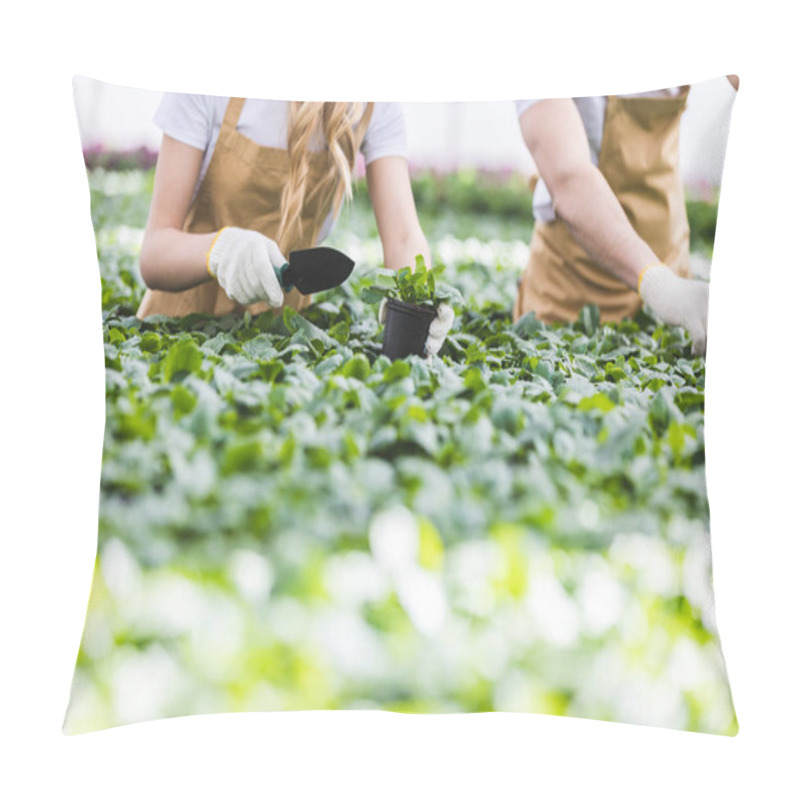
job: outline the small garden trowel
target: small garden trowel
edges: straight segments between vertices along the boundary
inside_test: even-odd
[[[294,287],[302,294],[306,295],[333,288],[343,283],[350,276],[355,262],[343,253],[328,247],[316,247],[307,249],[292,251],[289,255],[289,262],[275,269],[276,275],[284,291],[288,292]]]

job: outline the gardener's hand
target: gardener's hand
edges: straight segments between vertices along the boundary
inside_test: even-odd
[[[378,314],[378,319],[380,324],[385,324],[386,320],[388,301],[385,296],[381,301],[379,305]]]
[[[284,292],[275,273],[275,268],[281,267],[286,261],[277,244],[271,239],[255,231],[232,227],[224,227],[216,238],[208,254],[208,270],[231,299],[243,305],[265,300],[271,307],[280,307],[284,300]]]
[[[692,351],[694,355],[704,355],[706,348],[707,322],[709,291],[708,283],[698,280],[681,278],[664,265],[655,265],[645,270],[640,278],[639,293],[644,301],[663,322],[680,326],[687,330],[692,340]]]
[[[454,312],[452,307],[446,303],[440,303],[437,308],[437,317],[431,322],[427,339],[425,343],[424,350],[426,356],[432,356],[437,354],[441,348],[448,333],[454,322]]]

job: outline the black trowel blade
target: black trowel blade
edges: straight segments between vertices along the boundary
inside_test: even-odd
[[[308,249],[292,251],[289,256],[289,265],[284,274],[284,279],[305,295],[333,288],[343,283],[350,275],[354,266],[354,261],[341,252],[329,247],[318,247]]]

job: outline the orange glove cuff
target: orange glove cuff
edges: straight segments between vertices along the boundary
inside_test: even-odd
[[[658,266],[662,266],[661,262],[655,262],[645,267],[640,273],[638,279],[637,292],[641,298],[641,287],[644,276],[651,268]]]

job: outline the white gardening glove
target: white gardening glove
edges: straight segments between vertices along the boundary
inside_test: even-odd
[[[207,262],[208,270],[231,299],[243,305],[265,300],[271,307],[281,307],[285,296],[274,270],[285,264],[286,260],[273,240],[255,231],[232,227],[225,227],[220,231],[209,252]]]
[[[663,322],[683,327],[690,335],[692,342],[692,351],[694,355],[705,355],[706,346],[709,284],[699,280],[681,278],[664,265],[655,265],[645,270],[640,277],[639,294],[643,300]]]
[[[385,296],[381,301],[379,306],[378,313],[378,319],[380,324],[385,324],[388,304],[388,300]]]
[[[455,315],[452,307],[448,304],[443,302],[437,308],[437,317],[430,323],[429,332],[424,347],[425,354],[430,357],[437,354],[441,348],[447,335],[453,324]]]

